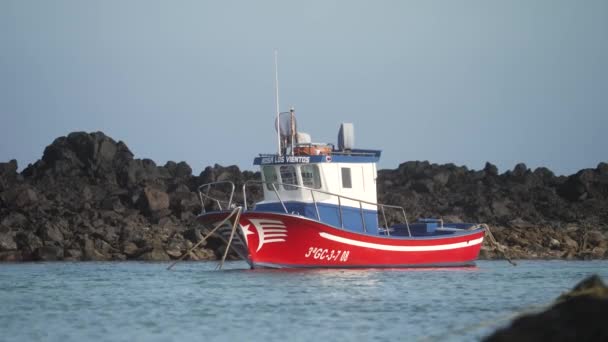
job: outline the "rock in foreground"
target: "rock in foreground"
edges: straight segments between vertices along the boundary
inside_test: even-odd
[[[508,328],[501,329],[484,340],[488,342],[500,342],[515,341],[519,342],[536,341],[608,341],[608,288],[598,276],[591,276],[580,283],[571,291],[561,296],[553,306],[541,313],[521,317],[515,320]]]

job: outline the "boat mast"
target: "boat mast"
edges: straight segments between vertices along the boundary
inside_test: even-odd
[[[281,153],[281,148],[280,125],[280,120],[279,99],[279,95],[278,72],[278,51],[276,50],[274,51],[275,63],[275,87],[276,109],[276,113],[277,135],[277,140],[278,146],[277,144],[278,154],[280,157]]]
[[[291,154],[293,157],[294,153],[294,140],[296,132],[295,131],[294,111],[295,111],[294,107],[292,106],[290,109],[290,122],[291,142]]]

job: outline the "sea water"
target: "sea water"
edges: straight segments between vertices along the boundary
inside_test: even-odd
[[[392,269],[249,270],[244,262],[228,262],[223,271],[216,271],[216,262],[182,262],[168,272],[166,263],[115,262],[101,263],[44,263],[0,264],[0,340],[9,341],[312,341],[476,340],[507,324],[514,315],[548,305],[560,294],[570,289],[585,277],[595,273],[608,281],[608,261],[520,261],[516,267],[504,261],[479,261],[474,268]]]

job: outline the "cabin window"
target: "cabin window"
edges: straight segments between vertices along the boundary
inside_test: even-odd
[[[278,182],[278,179],[275,167],[273,166],[264,166],[263,169],[264,178],[266,183],[266,186],[268,190],[273,190],[273,188],[271,184],[270,183]]]
[[[297,188],[298,187],[292,185],[298,185],[295,167],[291,165],[283,165],[285,166],[280,166],[280,175],[282,180],[283,186],[285,190],[296,190]]]
[[[303,186],[315,189],[321,189],[321,183],[319,170],[317,165],[302,165],[300,169],[301,173],[302,180]]]
[[[342,187],[345,188],[352,188],[351,171],[351,169],[349,168],[341,168],[342,183]]]

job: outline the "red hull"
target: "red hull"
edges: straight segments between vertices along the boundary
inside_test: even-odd
[[[390,268],[409,267],[465,266],[474,264],[482,244],[484,233],[482,228],[455,234],[430,237],[382,237],[351,232],[296,215],[264,212],[247,211],[241,214],[237,240],[243,239],[241,255],[247,258],[252,268],[261,267],[288,268],[309,267],[338,268],[369,267],[386,267]],[[203,214],[199,219],[203,224],[216,224],[229,214],[224,212]]]

